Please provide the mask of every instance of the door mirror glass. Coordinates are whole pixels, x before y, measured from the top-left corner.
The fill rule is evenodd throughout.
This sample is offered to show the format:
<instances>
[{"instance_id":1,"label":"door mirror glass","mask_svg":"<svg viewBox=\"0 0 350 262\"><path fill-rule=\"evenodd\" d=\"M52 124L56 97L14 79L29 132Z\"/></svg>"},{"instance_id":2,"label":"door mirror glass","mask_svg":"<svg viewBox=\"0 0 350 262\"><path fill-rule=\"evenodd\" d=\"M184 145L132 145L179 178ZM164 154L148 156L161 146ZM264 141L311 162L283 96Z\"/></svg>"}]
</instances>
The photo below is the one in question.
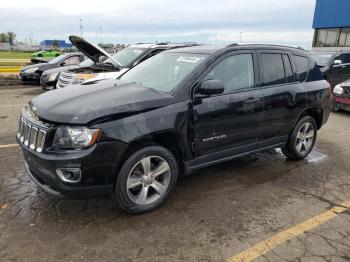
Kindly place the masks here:
<instances>
[{"instance_id":1,"label":"door mirror glass","mask_svg":"<svg viewBox=\"0 0 350 262\"><path fill-rule=\"evenodd\" d=\"M225 88L224 83L220 80L214 79L216 80L206 80L199 85L201 86L197 89L196 93L198 94L211 96L209 95L216 95L221 94L223 93Z\"/></svg>"},{"instance_id":2,"label":"door mirror glass","mask_svg":"<svg viewBox=\"0 0 350 262\"><path fill-rule=\"evenodd\" d=\"M334 60L333 65L341 65L342 64L342 60L336 59L338 60Z\"/></svg>"}]
</instances>

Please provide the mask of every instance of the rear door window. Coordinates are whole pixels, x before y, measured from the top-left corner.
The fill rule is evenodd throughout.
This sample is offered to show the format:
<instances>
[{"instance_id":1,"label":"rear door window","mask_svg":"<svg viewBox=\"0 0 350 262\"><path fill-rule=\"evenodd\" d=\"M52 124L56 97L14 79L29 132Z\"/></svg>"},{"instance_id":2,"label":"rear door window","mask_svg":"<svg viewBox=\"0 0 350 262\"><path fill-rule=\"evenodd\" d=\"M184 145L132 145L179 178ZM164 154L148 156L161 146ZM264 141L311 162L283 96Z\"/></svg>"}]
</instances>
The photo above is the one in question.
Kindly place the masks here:
<instances>
[{"instance_id":1,"label":"rear door window","mask_svg":"<svg viewBox=\"0 0 350 262\"><path fill-rule=\"evenodd\" d=\"M301 82L305 81L306 77L308 73L309 67L309 59L306 57L301 56L297 55L293 55L294 60L297 72L299 76Z\"/></svg>"},{"instance_id":2,"label":"rear door window","mask_svg":"<svg viewBox=\"0 0 350 262\"><path fill-rule=\"evenodd\" d=\"M267 53L261 53L262 75L263 86L278 85L287 83L285 74L284 65L281 54Z\"/></svg>"}]
</instances>

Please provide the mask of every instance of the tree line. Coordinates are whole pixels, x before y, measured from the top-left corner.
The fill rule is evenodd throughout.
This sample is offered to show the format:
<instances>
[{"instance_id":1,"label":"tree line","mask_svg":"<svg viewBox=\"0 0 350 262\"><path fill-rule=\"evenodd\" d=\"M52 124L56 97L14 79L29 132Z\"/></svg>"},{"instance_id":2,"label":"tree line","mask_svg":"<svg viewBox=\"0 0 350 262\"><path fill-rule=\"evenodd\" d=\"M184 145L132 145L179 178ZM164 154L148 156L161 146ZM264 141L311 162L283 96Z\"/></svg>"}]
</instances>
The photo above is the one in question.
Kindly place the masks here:
<instances>
[{"instance_id":1,"label":"tree line","mask_svg":"<svg viewBox=\"0 0 350 262\"><path fill-rule=\"evenodd\" d=\"M16 34L13 32L8 32L6 33L0 33L0 42L4 43L8 43L12 46L14 45L15 37L16 39Z\"/></svg>"}]
</instances>

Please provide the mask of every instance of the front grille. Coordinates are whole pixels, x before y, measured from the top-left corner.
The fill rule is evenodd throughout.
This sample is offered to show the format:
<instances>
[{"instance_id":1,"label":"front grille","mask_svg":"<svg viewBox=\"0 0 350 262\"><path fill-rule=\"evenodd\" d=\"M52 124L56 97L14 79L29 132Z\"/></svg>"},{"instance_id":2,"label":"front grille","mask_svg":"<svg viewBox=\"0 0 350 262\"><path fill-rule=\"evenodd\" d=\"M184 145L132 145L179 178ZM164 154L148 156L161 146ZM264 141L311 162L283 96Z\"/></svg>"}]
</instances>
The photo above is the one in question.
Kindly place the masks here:
<instances>
[{"instance_id":1,"label":"front grille","mask_svg":"<svg viewBox=\"0 0 350 262\"><path fill-rule=\"evenodd\" d=\"M73 83L74 78L74 74L66 72L62 72L60 75L57 83L58 87L64 87Z\"/></svg>"},{"instance_id":2,"label":"front grille","mask_svg":"<svg viewBox=\"0 0 350 262\"><path fill-rule=\"evenodd\" d=\"M20 143L26 147L27 147L38 152L42 152L45 146L45 145L47 130L33 121L25 117L26 116L22 113L21 118L20 116L19 126L18 130L17 137Z\"/></svg>"}]
</instances>

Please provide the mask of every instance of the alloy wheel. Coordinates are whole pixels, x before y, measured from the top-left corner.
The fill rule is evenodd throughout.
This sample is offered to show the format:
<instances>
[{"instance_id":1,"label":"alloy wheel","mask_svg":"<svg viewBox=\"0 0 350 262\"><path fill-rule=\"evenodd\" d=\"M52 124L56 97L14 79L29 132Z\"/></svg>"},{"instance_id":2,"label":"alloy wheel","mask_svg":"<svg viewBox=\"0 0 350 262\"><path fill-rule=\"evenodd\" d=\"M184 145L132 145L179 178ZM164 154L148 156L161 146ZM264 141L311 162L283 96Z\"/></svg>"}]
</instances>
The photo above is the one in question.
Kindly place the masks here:
<instances>
[{"instance_id":1,"label":"alloy wheel","mask_svg":"<svg viewBox=\"0 0 350 262\"><path fill-rule=\"evenodd\" d=\"M296 149L300 154L304 154L308 152L312 146L315 134L315 132L314 128L312 124L308 122L305 122L300 128L298 131L296 139L296 145L295 143Z\"/></svg>"},{"instance_id":2,"label":"alloy wheel","mask_svg":"<svg viewBox=\"0 0 350 262\"><path fill-rule=\"evenodd\" d=\"M127 193L131 201L139 205L145 205L152 204L165 194L169 186L171 177L171 172L170 167L167 161L161 157L157 156L147 156L140 160L131 170L128 176L126 185L127 189Z\"/></svg>"}]
</instances>

